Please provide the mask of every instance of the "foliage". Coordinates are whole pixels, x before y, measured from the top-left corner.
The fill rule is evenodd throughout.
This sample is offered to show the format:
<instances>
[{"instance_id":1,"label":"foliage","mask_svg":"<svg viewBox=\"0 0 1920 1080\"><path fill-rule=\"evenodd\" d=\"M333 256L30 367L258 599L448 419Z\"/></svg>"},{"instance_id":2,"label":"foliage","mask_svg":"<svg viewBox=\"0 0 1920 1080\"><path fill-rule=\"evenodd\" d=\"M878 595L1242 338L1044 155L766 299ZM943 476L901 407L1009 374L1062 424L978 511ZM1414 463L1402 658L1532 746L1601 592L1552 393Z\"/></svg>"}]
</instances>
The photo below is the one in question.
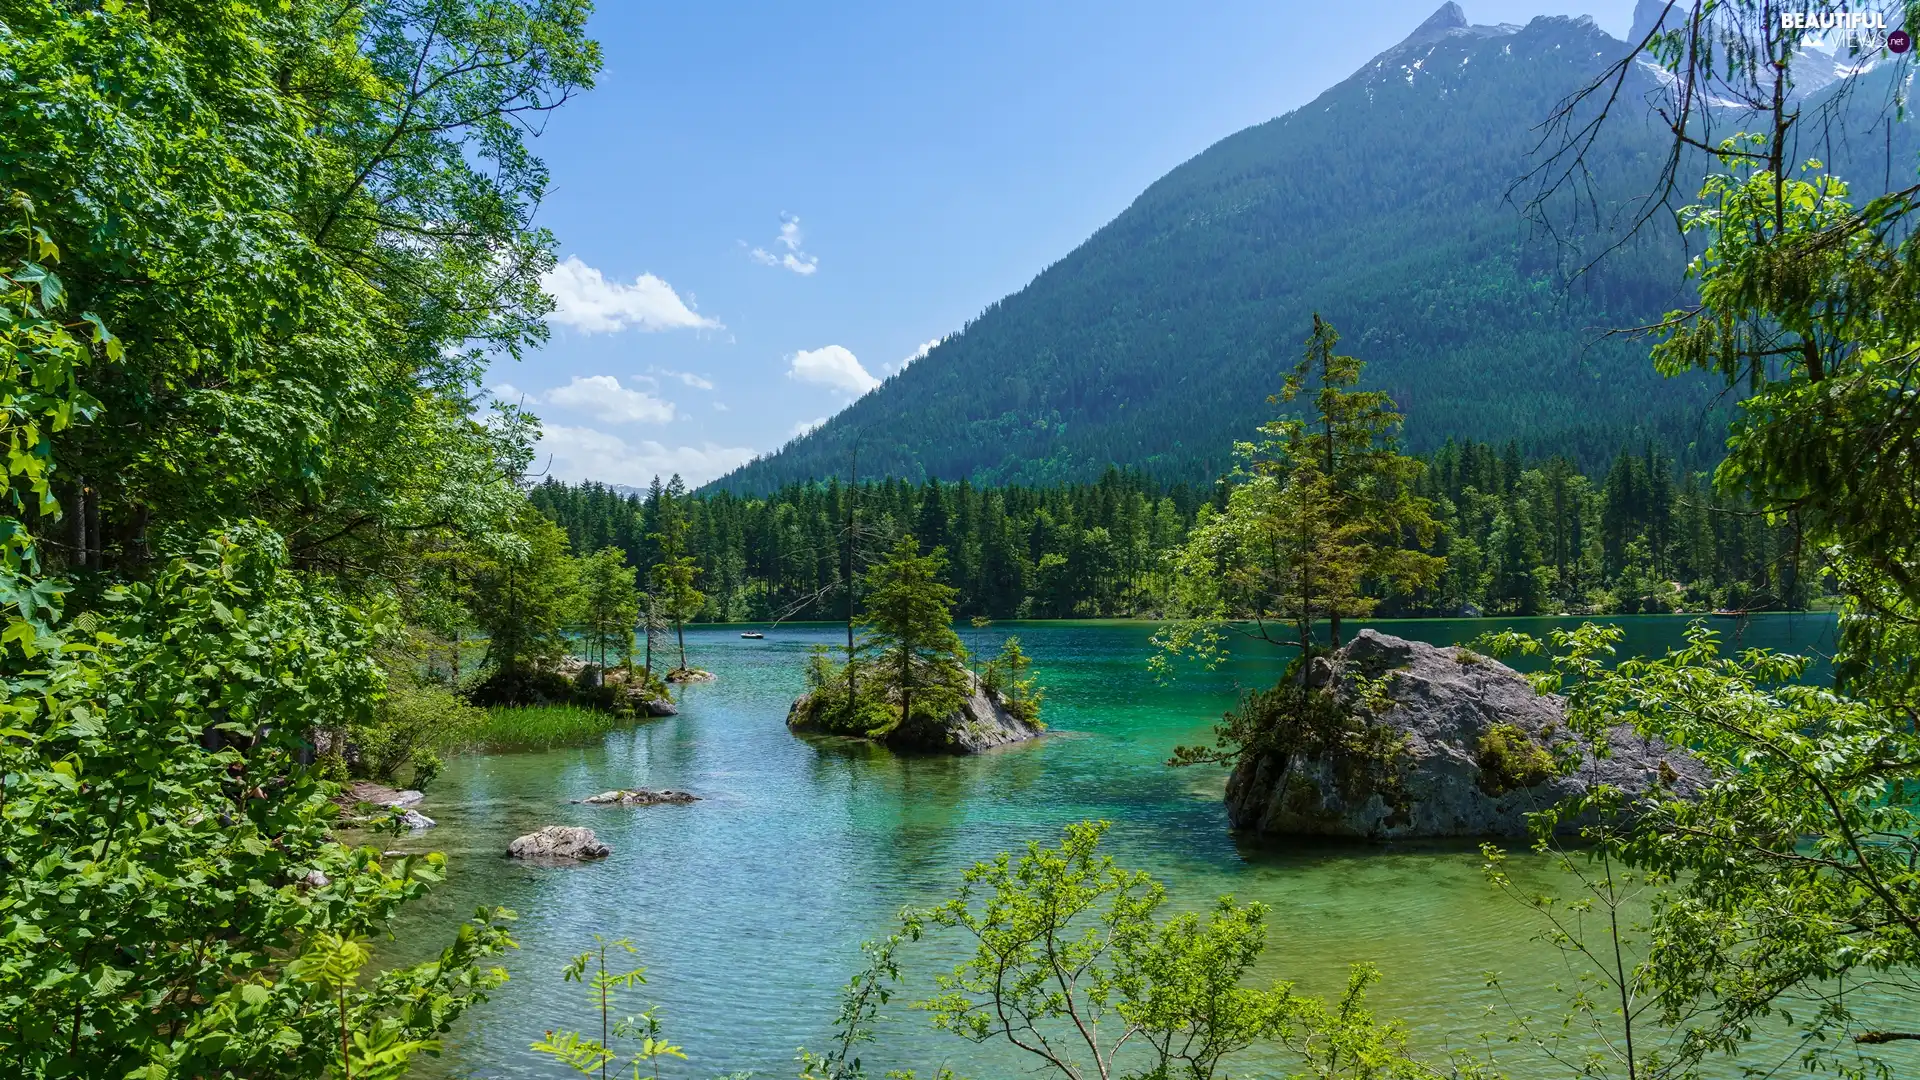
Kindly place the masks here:
<instances>
[{"instance_id":1,"label":"foliage","mask_svg":"<svg viewBox=\"0 0 1920 1080\"><path fill-rule=\"evenodd\" d=\"M1385 393L1353 390L1364 365L1334 351L1338 337L1317 314L1302 359L1272 403L1285 403L1316 383L1313 420L1277 417L1262 427L1260 442L1241 444L1245 481L1231 489L1223 512L1202 517L1181 549L1171 555L1178 620L1155 633L1159 653L1149 662L1165 676L1183 655L1215 667L1225 658L1230 633L1296 648L1296 659L1273 688L1248 693L1216 728L1213 747L1177 747L1173 764L1236 763L1246 757L1278 759L1326 758L1351 791L1395 788L1398 748L1390 732L1341 702L1331 685L1312 685L1313 659L1322 651L1315 625L1327 619L1337 646L1341 616L1365 615L1377 604L1365 586L1405 593L1435 582L1445 561L1407 545L1433 543L1438 534L1430 500L1412 491L1425 471L1423 463L1397 453L1392 438L1401 420Z\"/></svg>"},{"instance_id":2,"label":"foliage","mask_svg":"<svg viewBox=\"0 0 1920 1080\"><path fill-rule=\"evenodd\" d=\"M395 779L401 769L409 769L408 786L421 790L437 775L443 763L439 751L470 742L486 724L486 715L446 686L423 677L406 651L381 657L385 691L364 722L346 727L344 734L351 773L384 781Z\"/></svg>"},{"instance_id":3,"label":"foliage","mask_svg":"<svg viewBox=\"0 0 1920 1080\"><path fill-rule=\"evenodd\" d=\"M1332 524L1352 531L1350 557L1362 582L1376 582L1388 593L1404 592L1433 583L1440 570L1440 559L1418 549L1431 546L1439 534L1432 503L1415 488L1427 469L1422 461L1398 453L1396 439L1404 418L1384 391L1354 391L1365 365L1357 358L1336 353L1338 333L1316 311L1304 354L1273 403L1290 402L1315 385L1311 415L1301 419L1275 418L1261 428L1265 439L1250 455L1254 471L1298 474L1308 458L1318 464L1331 488ZM1334 645L1340 644L1340 618L1346 614L1364 615L1372 610L1377 593L1360 592L1348 597L1328 588L1328 612Z\"/></svg>"},{"instance_id":4,"label":"foliage","mask_svg":"<svg viewBox=\"0 0 1920 1080\"><path fill-rule=\"evenodd\" d=\"M1196 525L1184 546L1172 555L1176 622L1156 635L1162 672L1167 657L1188 655L1214 665L1225 655L1223 634L1235 632L1315 653L1314 623L1328 619L1337 646L1341 617L1368 615L1378 602L1365 586L1374 582L1377 591L1406 592L1434 583L1445 562L1414 547L1437 539L1431 500L1412 491L1426 467L1396 451L1393 437L1402 419L1385 393L1353 390L1364 366L1357 358L1336 354L1337 333L1316 314L1302 358L1271 403L1290 402L1310 384L1318 386L1310 418L1279 416L1261 426L1261 440L1238 445L1245 481L1230 491L1223 511ZM1275 637L1274 622L1290 628L1286 637Z\"/></svg>"},{"instance_id":5,"label":"foliage","mask_svg":"<svg viewBox=\"0 0 1920 1080\"><path fill-rule=\"evenodd\" d=\"M1905 987L1920 969L1920 824L1909 797L1920 754L1906 713L1803 682L1805 659L1754 650L1723 656L1715 633L1696 624L1684 646L1661 658L1610 660L1619 629L1589 626L1555 633L1548 644L1516 637L1513 643L1553 653L1539 685L1567 695L1569 724L1590 738L1622 721L1688 750L1706 765L1714 780L1698 798L1678 798L1657 787L1638 805L1625 807L1608 791L1555 810L1553 817L1632 810L1641 826L1590 830L1600 854L1672 884L1655 902L1645 977L1664 1024L1688 1024L1678 1053L1688 1062L1739 1050L1759 1022L1777 1015L1806 1029L1810 1059L1845 1065L1841 1034L1870 1045L1891 1017L1873 987Z\"/></svg>"},{"instance_id":6,"label":"foliage","mask_svg":"<svg viewBox=\"0 0 1920 1080\"><path fill-rule=\"evenodd\" d=\"M896 953L904 942L919 940L925 928L919 917L910 908L902 913L902 930L880 942L863 942L862 949L868 964L851 977L840 993L840 1007L834 1022L834 1041L827 1053L816 1053L803 1048L798 1053L800 1065L799 1080L865 1080L869 1075L858 1052L861 1047L876 1041L876 1027L884 1018L881 1010L894 998L893 986L903 977ZM938 1075L938 1080L954 1080L944 1068Z\"/></svg>"},{"instance_id":7,"label":"foliage","mask_svg":"<svg viewBox=\"0 0 1920 1080\"><path fill-rule=\"evenodd\" d=\"M663 1040L655 1005L637 1014L614 1017L620 991L645 983L645 968L637 967L622 971L607 970L608 949L618 949L629 955L638 955L629 938L609 942L596 935L594 949L576 955L563 971L563 980L585 984L588 1004L600 1017L600 1034L598 1039L574 1030L550 1031L529 1047L588 1077L596 1073L605 1080L610 1066L620 1059L617 1039L634 1044L630 1058L617 1067L631 1080L658 1079L660 1057L686 1059L682 1049Z\"/></svg>"},{"instance_id":8,"label":"foliage","mask_svg":"<svg viewBox=\"0 0 1920 1080\"><path fill-rule=\"evenodd\" d=\"M609 668L609 656L631 663L635 624L639 617L639 598L635 588L636 570L626 565L624 552L609 546L579 560L577 575L579 626L588 654L604 673Z\"/></svg>"},{"instance_id":9,"label":"foliage","mask_svg":"<svg viewBox=\"0 0 1920 1080\"><path fill-rule=\"evenodd\" d=\"M33 542L21 519L28 513L45 514L58 509L50 484L54 471L51 437L77 421L90 421L98 411L98 402L78 386L78 377L97 351L108 362L122 358L123 345L91 311L68 324L59 320L67 299L64 285L48 264L59 262L60 250L45 230L33 222L33 203L25 194L14 192L6 210L10 216L0 237L10 248L18 244L18 263L0 266L0 377L0 401L6 402L0 425L7 454L0 489L6 495L5 514L0 520L0 557L9 571L17 572L32 558ZM34 619L35 611L21 609L17 618Z\"/></svg>"},{"instance_id":10,"label":"foliage","mask_svg":"<svg viewBox=\"0 0 1920 1080\"><path fill-rule=\"evenodd\" d=\"M85 367L79 384L116 420L111 435L77 429L58 446L65 473L77 482L62 497L81 544L59 548L61 566L140 574L163 548L185 546L222 521L255 516L285 535L295 565L354 580L396 580L422 533L482 531L503 518L517 498L510 481L528 434L511 416L494 426L469 418L468 399L491 350L515 354L544 335L538 277L552 259L531 217L548 179L526 145L528 126L590 82L599 53L582 35L587 6L577 0L410 0L357 5L348 12L243 0L224 5L94 5L22 0L1 12L0 61L8 91L0 151L48 235L65 238L63 261L71 306L96 313L125 344L122 361Z\"/></svg>"},{"instance_id":11,"label":"foliage","mask_svg":"<svg viewBox=\"0 0 1920 1080\"><path fill-rule=\"evenodd\" d=\"M861 679L862 661L856 644L856 655L852 663L835 663L830 648L817 644L810 652L805 673L808 717L810 724L827 733L859 737L869 737L885 733L899 722L898 712L884 699L884 685L879 692L873 692L873 682ZM859 693L863 684L869 692Z\"/></svg>"},{"instance_id":12,"label":"foliage","mask_svg":"<svg viewBox=\"0 0 1920 1080\"><path fill-rule=\"evenodd\" d=\"M1221 898L1207 911L1160 916L1167 899L1163 888L1142 872L1124 870L1096 851L1107 824L1086 822L1068 826L1058 849L1032 843L1019 859L1008 853L968 869L952 899L929 910L909 913L904 928L909 938L944 930L961 932L972 954L937 982L941 993L919 1004L940 1028L975 1043L1001 1039L1030 1056L1041 1072L1066 1077L1205 1078L1223 1074L1236 1054L1272 1042L1292 1052L1306 1069L1299 1077L1380 1079L1443 1076L1409 1057L1403 1028L1378 1024L1363 1006L1364 986L1376 976L1369 968L1356 968L1345 996L1332 1010L1282 983L1263 988L1245 984L1266 945L1265 907Z\"/></svg>"},{"instance_id":13,"label":"foliage","mask_svg":"<svg viewBox=\"0 0 1920 1080\"><path fill-rule=\"evenodd\" d=\"M395 1076L505 976L490 960L510 945L503 911L481 911L437 961L363 977L364 944L442 875L441 856L387 858L332 841L335 758L314 763L315 742L370 751L377 770L411 758L417 780L431 770L429 715L448 703L405 663L380 664L378 645L401 639L400 618L458 628L467 559L511 528L535 425L512 408L476 420L469 402L490 354L513 356L542 338L550 239L531 225L547 176L525 143L541 116L589 83L598 64L580 0L408 0L330 8L239 0L211 6L21 1L0 5L0 158L8 162L7 260L0 292L9 455L4 595L18 615L4 636L5 720L0 753L0 1054L23 1076Z\"/></svg>"},{"instance_id":14,"label":"foliage","mask_svg":"<svg viewBox=\"0 0 1920 1080\"><path fill-rule=\"evenodd\" d=\"M118 590L107 610L20 645L8 657L6 719L0 738L0 926L0 1054L27 1076L316 1075L337 1063L342 1028L352 1032L348 1054L391 1062L425 1046L505 976L487 962L509 945L503 912L480 912L438 962L385 971L365 987L302 980L287 959L383 929L395 910L441 878L440 855L386 859L374 848L349 848L330 839L333 788L303 764L311 731L364 721L381 688L366 618L324 587L285 574L286 553L269 533L243 528L209 538L191 557L172 561L150 581Z\"/></svg>"},{"instance_id":15,"label":"foliage","mask_svg":"<svg viewBox=\"0 0 1920 1080\"><path fill-rule=\"evenodd\" d=\"M578 565L569 555L565 532L529 508L523 508L514 519L514 532L500 539L491 557L480 562L473 577L473 615L488 636L487 669L469 692L477 702L519 704L533 698L539 675L552 672L570 644L564 632L570 615L577 609Z\"/></svg>"},{"instance_id":16,"label":"foliage","mask_svg":"<svg viewBox=\"0 0 1920 1080\"><path fill-rule=\"evenodd\" d=\"M658 557L649 571L649 579L664 616L673 623L677 641L679 658L677 670L688 671L683 625L698 612L706 599L694 585L701 569L689 549L690 525L685 507L686 490L677 473L663 489L656 477L649 495L655 529L647 538L656 546Z\"/></svg>"},{"instance_id":17,"label":"foliage","mask_svg":"<svg viewBox=\"0 0 1920 1080\"><path fill-rule=\"evenodd\" d=\"M1198 521L1184 546L1169 555L1175 582L1172 609L1179 617L1156 633L1155 667L1165 674L1170 659L1186 657L1214 667L1228 655L1227 635L1243 634L1271 642L1292 642L1314 650L1313 626L1340 606L1359 601L1362 526L1338 521L1333 486L1315 459L1306 458L1289 475L1259 474L1231 490L1224 510Z\"/></svg>"},{"instance_id":18,"label":"foliage","mask_svg":"<svg viewBox=\"0 0 1920 1080\"><path fill-rule=\"evenodd\" d=\"M1699 280L1700 306L1671 313L1653 355L1664 372L1706 368L1749 387L1715 483L1744 495L1775 520L1790 520L1806 545L1821 550L1854 600L1844 617L1845 671L1864 693L1909 694L1920 685L1889 643L1906 640L1920 607L1920 550L1914 539L1920 523L1920 424L1910 390L1920 359L1920 327L1912 308L1920 249L1908 222L1917 195L1912 189L1853 206L1847 185L1813 162L1790 177L1772 140L1746 135L1721 144L1723 172L1711 176L1683 218L1687 230L1704 234L1709 242L1689 270Z\"/></svg>"},{"instance_id":19,"label":"foliage","mask_svg":"<svg viewBox=\"0 0 1920 1080\"><path fill-rule=\"evenodd\" d=\"M1514 1039L1532 1045L1570 1077L1596 1078L1624 1074L1633 1079L1689 1075L1687 1058L1667 1052L1673 1029L1661 1019L1661 996L1650 967L1638 962L1644 955L1643 927L1631 922L1663 879L1659 874L1641 875L1617 867L1605 851L1589 861L1549 847L1557 868L1578 883L1574 900L1524 890L1506 871L1507 854L1489 843L1482 846L1488 882L1512 900L1535 913L1544 926L1539 938L1561 953L1576 982L1566 993L1565 1010L1556 1018L1541 1019L1529 1010L1527 999L1514 1000L1496 973L1488 973L1488 984L1500 995L1516 1031Z\"/></svg>"},{"instance_id":20,"label":"foliage","mask_svg":"<svg viewBox=\"0 0 1920 1080\"><path fill-rule=\"evenodd\" d=\"M1519 727L1506 723L1493 723L1478 738L1475 748L1475 762L1479 772L1478 784L1485 793L1496 798L1510 791L1536 786L1553 776L1557 772L1555 758Z\"/></svg>"},{"instance_id":21,"label":"foliage","mask_svg":"<svg viewBox=\"0 0 1920 1080\"><path fill-rule=\"evenodd\" d=\"M1182 545L1200 512L1217 512L1229 492L1154 483L1137 474L1111 470L1097 482L1036 488L877 482L851 489L833 482L792 485L762 498L743 498L723 491L691 496L682 503L705 600L694 621L840 619L845 602L839 574L848 503L857 503L860 521L854 574L883 555L907 526L926 547L945 546L949 560L944 580L956 588L955 613L965 618L1047 618L1162 615L1169 610L1176 581L1165 556ZM1719 494L1654 446L1621 447L1604 471L1584 476L1567 457L1525 460L1516 441L1501 445L1448 441L1433 453L1411 490L1432 503L1440 534L1421 550L1448 563L1433 585L1396 594L1368 584L1375 616L1630 612L1656 591L1676 610L1724 607L1751 610L1803 606L1820 582L1788 521L1770 523L1743 499ZM644 574L658 554L646 539L654 513L645 498L592 483L568 485L550 479L530 491L532 501L567 530L575 551L618 545Z\"/></svg>"}]
</instances>

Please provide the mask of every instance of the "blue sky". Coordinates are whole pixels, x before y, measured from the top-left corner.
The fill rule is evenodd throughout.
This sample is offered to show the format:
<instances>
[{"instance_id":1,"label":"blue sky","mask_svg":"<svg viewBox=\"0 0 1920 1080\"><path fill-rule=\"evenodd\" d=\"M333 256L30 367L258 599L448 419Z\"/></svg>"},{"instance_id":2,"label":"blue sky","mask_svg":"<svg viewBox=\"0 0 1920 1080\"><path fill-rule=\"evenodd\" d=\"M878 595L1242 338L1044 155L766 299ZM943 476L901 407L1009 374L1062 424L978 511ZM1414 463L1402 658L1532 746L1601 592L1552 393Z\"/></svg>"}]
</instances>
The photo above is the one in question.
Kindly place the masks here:
<instances>
[{"instance_id":1,"label":"blue sky","mask_svg":"<svg viewBox=\"0 0 1920 1080\"><path fill-rule=\"evenodd\" d=\"M636 485L675 471L697 485L819 422L1076 246L1158 177L1226 135L1299 107L1405 36L1438 7L1438 0L1178 4L1072 0L948 4L636 4L605 0L591 27L606 56L598 86L557 113L535 145L552 170L552 188L538 220L556 235L561 264L546 283L559 302L548 346L519 363L496 363L487 381L499 396L525 401L546 426L538 467L562 478ZM1590 14L1615 37L1625 37L1633 0L1500 0L1462 3L1472 23L1523 22L1538 14Z\"/></svg>"}]
</instances>

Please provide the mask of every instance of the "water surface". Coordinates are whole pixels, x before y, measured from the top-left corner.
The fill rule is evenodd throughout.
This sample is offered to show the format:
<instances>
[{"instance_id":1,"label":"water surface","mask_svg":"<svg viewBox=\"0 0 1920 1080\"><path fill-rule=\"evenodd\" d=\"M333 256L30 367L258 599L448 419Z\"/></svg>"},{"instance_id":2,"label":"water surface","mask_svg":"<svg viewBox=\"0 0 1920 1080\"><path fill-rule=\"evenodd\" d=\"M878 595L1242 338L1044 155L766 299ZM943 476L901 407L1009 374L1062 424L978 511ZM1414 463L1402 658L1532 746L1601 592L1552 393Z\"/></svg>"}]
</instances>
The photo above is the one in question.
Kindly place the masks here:
<instances>
[{"instance_id":1,"label":"water surface","mask_svg":"<svg viewBox=\"0 0 1920 1080\"><path fill-rule=\"evenodd\" d=\"M1510 987L1535 991L1567 974L1530 915L1489 888L1472 845L1408 849L1255 845L1229 835L1221 802L1223 770L1165 766L1175 745L1201 741L1241 686L1268 685L1284 663L1277 650L1246 652L1217 672L1185 671L1172 686L1158 685L1146 669L1151 627L1136 622L1008 624L963 633L977 647L1017 631L1045 687L1050 735L1037 742L971 758L904 758L855 741L795 738L783 725L809 646L841 635L834 626L779 627L757 642L724 627L688 632L689 654L719 680L686 688L680 716L640 724L587 748L456 758L430 790L424 811L442 823L415 843L449 853L450 881L407 919L388 955L407 959L437 950L452 923L482 904L503 904L520 912L511 981L454 1039L437 1073L498 1077L559 1075L525 1048L543 1029L584 1024L580 987L559 983L560 966L597 933L632 938L649 968L645 1000L659 1003L670 1037L692 1056L666 1075L703 1078L740 1070L790 1077L797 1045L824 1045L838 989L859 962L859 942L887 933L900 906L942 899L967 863L1036 840L1054 840L1064 824L1093 817L1113 822L1108 846L1123 864L1150 870L1185 907L1226 893L1271 904L1271 944L1261 972L1324 994L1337 989L1350 962L1374 961L1384 973L1374 998L1382 1013L1404 1017L1429 1052L1507 1023L1487 1016L1486 971L1499 970ZM868 1060L923 1068L946 1060L976 1078L1028 1072L1024 1062L929 1031L924 1017L903 1010ZM512 837L547 824L587 824L616 850L609 860L576 868L535 868L500 857ZM1740 643L1823 653L1831 648L1831 616L1770 615L1740 624ZM1418 620L1361 624L1446 645L1510 625L1537 632L1578 620ZM685 788L704 797L692 805L602 809L567 802L603 789L638 786ZM1679 640L1686 618L1627 617L1625 652L1656 652ZM1540 863L1520 858L1518 874L1543 888L1563 883ZM949 958L934 944L912 957L918 976Z\"/></svg>"}]
</instances>

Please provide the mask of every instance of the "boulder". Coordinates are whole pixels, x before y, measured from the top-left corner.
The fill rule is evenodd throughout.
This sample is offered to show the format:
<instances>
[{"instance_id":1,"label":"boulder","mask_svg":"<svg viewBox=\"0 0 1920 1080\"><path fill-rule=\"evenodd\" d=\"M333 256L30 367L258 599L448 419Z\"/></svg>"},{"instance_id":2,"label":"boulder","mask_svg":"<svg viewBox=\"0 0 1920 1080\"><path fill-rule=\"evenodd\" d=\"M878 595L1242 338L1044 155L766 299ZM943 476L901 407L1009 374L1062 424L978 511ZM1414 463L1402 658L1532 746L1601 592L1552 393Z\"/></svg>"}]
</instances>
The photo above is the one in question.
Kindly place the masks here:
<instances>
[{"instance_id":1,"label":"boulder","mask_svg":"<svg viewBox=\"0 0 1920 1080\"><path fill-rule=\"evenodd\" d=\"M935 720L919 715L879 736L875 740L897 751L967 754L1037 738L1044 728L1013 715L1003 695L988 690L971 671L967 675L967 694L953 713ZM831 733L820 723L811 693L798 697L789 708L788 727L796 733Z\"/></svg>"},{"instance_id":2,"label":"boulder","mask_svg":"<svg viewBox=\"0 0 1920 1080\"><path fill-rule=\"evenodd\" d=\"M611 848L598 840L591 829L574 826L547 826L535 832L521 836L511 842L506 854L515 858L541 860L582 860L603 858L611 854Z\"/></svg>"},{"instance_id":3,"label":"boulder","mask_svg":"<svg viewBox=\"0 0 1920 1080\"><path fill-rule=\"evenodd\" d=\"M401 823L410 830L420 830L434 827L438 823L413 808L406 808L401 816Z\"/></svg>"},{"instance_id":4,"label":"boulder","mask_svg":"<svg viewBox=\"0 0 1920 1080\"><path fill-rule=\"evenodd\" d=\"M603 792L578 801L586 804L597 805L617 805L628 806L666 804L682 804L699 801L699 797L687 792L665 789L656 790L641 788L637 789L618 789Z\"/></svg>"},{"instance_id":5,"label":"boulder","mask_svg":"<svg viewBox=\"0 0 1920 1080\"><path fill-rule=\"evenodd\" d=\"M1232 828L1264 834L1386 840L1431 837L1521 837L1529 834L1525 816L1578 796L1603 783L1637 796L1659 785L1685 798L1697 794L1709 777L1703 765L1683 750L1641 735L1624 723L1606 733L1607 755L1597 757L1567 725L1563 699L1538 694L1520 673L1462 647L1438 647L1365 630L1329 657L1315 659L1307 672L1308 685L1326 688L1344 708L1370 711L1370 723L1384 726L1395 749L1377 761L1272 752L1244 756L1229 777L1225 802ZM1371 711L1361 706L1363 676L1376 688ZM1553 766L1557 757L1570 763L1571 771Z\"/></svg>"}]
</instances>

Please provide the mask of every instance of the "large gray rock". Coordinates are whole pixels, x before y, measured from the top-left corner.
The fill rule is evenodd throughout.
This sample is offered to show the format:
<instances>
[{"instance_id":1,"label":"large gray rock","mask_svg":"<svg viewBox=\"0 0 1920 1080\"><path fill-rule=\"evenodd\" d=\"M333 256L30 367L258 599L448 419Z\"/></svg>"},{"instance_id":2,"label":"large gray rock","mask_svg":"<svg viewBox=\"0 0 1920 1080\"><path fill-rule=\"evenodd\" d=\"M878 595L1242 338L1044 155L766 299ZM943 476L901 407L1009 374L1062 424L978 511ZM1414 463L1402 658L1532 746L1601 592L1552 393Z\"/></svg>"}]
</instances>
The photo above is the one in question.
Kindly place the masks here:
<instances>
[{"instance_id":1,"label":"large gray rock","mask_svg":"<svg viewBox=\"0 0 1920 1080\"><path fill-rule=\"evenodd\" d=\"M898 751L969 754L1036 738L1044 729L1012 714L1003 695L988 691L971 671L967 675L968 694L953 713L934 721L918 715L874 740ZM787 726L796 733L825 733L819 721L811 693L801 695L790 707Z\"/></svg>"},{"instance_id":2,"label":"large gray rock","mask_svg":"<svg viewBox=\"0 0 1920 1080\"><path fill-rule=\"evenodd\" d=\"M1365 630L1329 658L1317 658L1306 674L1310 685L1329 688L1345 706L1360 699L1357 677L1386 678L1384 704L1371 718L1402 738L1402 747L1386 767L1356 768L1352 760L1271 753L1243 757L1230 776L1225 802L1233 828L1275 835L1392 839L1431 837L1520 837L1528 834L1526 815L1586 793L1601 782L1638 796L1660 783L1684 797L1697 793L1708 777L1705 768L1687 753L1621 725L1608 732L1606 757L1583 751L1571 773L1512 769L1513 762L1545 762L1535 750L1572 756L1580 737L1568 730L1562 700L1539 694L1513 669L1459 647L1438 647ZM1504 741L1519 753L1489 755L1489 745Z\"/></svg>"},{"instance_id":3,"label":"large gray rock","mask_svg":"<svg viewBox=\"0 0 1920 1080\"><path fill-rule=\"evenodd\" d=\"M535 832L521 836L512 841L507 852L510 857L534 860L582 860L603 858L611 854L611 848L598 840L591 829L574 826L547 826Z\"/></svg>"}]
</instances>

